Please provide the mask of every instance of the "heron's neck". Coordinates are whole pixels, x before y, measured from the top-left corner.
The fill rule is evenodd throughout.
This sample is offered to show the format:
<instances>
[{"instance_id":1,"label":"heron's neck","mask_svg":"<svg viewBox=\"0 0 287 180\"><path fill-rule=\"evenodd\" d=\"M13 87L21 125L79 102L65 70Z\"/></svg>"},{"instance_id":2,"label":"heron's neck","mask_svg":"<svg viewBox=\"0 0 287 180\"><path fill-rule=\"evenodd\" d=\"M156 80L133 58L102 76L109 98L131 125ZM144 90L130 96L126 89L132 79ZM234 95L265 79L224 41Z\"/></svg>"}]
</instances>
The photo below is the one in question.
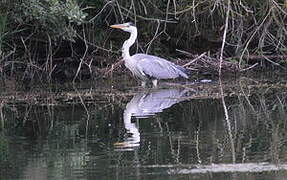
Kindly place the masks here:
<instances>
[{"instance_id":1,"label":"heron's neck","mask_svg":"<svg viewBox=\"0 0 287 180\"><path fill-rule=\"evenodd\" d=\"M134 29L131 33L129 39L124 42L122 49L122 56L124 60L129 59L130 57L130 55L129 50L131 46L135 43L137 36L137 29Z\"/></svg>"},{"instance_id":2,"label":"heron's neck","mask_svg":"<svg viewBox=\"0 0 287 180\"><path fill-rule=\"evenodd\" d=\"M124 125L126 130L130 133L131 133L131 136L130 141L133 143L139 143L140 141L140 133L138 127L137 128L136 123L133 123L131 122L132 112L130 112L127 108L124 112Z\"/></svg>"}]
</instances>

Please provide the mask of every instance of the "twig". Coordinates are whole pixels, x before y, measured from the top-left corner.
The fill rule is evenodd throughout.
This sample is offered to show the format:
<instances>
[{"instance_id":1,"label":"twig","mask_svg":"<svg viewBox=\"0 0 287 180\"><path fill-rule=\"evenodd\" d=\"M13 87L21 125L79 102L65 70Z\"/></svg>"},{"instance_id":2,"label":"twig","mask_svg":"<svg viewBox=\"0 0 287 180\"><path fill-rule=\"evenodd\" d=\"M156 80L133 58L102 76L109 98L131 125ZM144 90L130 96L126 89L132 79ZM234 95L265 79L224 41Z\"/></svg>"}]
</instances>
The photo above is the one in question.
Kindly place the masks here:
<instances>
[{"instance_id":1,"label":"twig","mask_svg":"<svg viewBox=\"0 0 287 180\"><path fill-rule=\"evenodd\" d=\"M170 0L167 1L166 10L165 19L164 26L164 30L165 32L166 28L167 23L166 23L168 19L169 9L170 4Z\"/></svg>"},{"instance_id":2,"label":"twig","mask_svg":"<svg viewBox=\"0 0 287 180\"><path fill-rule=\"evenodd\" d=\"M177 49L176 50L176 51L187 55L189 56L193 56L193 54L189 52L183 50Z\"/></svg>"},{"instance_id":3,"label":"twig","mask_svg":"<svg viewBox=\"0 0 287 180\"><path fill-rule=\"evenodd\" d=\"M105 77L110 73L116 68L125 62L124 61L122 58L121 60L113 64L111 68L107 71L104 73L104 77Z\"/></svg>"},{"instance_id":4,"label":"twig","mask_svg":"<svg viewBox=\"0 0 287 180\"><path fill-rule=\"evenodd\" d=\"M108 1L103 7L100 11L100 12L95 15L94 17L89 20L89 22L91 22L95 20L104 10L108 5L114 3L114 1L112 0L110 1Z\"/></svg>"},{"instance_id":5,"label":"twig","mask_svg":"<svg viewBox=\"0 0 287 180\"><path fill-rule=\"evenodd\" d=\"M248 47L251 42L251 41L259 30L260 30L261 27L269 16L271 12L271 9L270 9L267 14L264 18L260 24L255 30L248 40L241 54L239 61L239 68L241 65L241 63L243 59L243 57L248 48Z\"/></svg>"},{"instance_id":6,"label":"twig","mask_svg":"<svg viewBox=\"0 0 287 180\"><path fill-rule=\"evenodd\" d=\"M267 58L270 60L274 61L277 60L283 60L287 59L287 55L250 55L242 57L245 59L252 60L261 60ZM241 58L237 56L234 57L226 58L226 60L237 59Z\"/></svg>"},{"instance_id":7,"label":"twig","mask_svg":"<svg viewBox=\"0 0 287 180\"><path fill-rule=\"evenodd\" d=\"M83 33L85 45L85 51L83 56L82 57L79 65L75 76L73 80L73 84L74 83L80 71L82 65L86 56L88 49L88 47L85 34L84 29L83 28Z\"/></svg>"},{"instance_id":8,"label":"twig","mask_svg":"<svg viewBox=\"0 0 287 180\"><path fill-rule=\"evenodd\" d=\"M149 43L147 43L148 47L147 46L146 54L148 54L150 47L152 43L156 38L160 36L162 32L158 33L160 27L160 23L161 22L157 21L158 24L154 35L152 39L151 39Z\"/></svg>"},{"instance_id":9,"label":"twig","mask_svg":"<svg viewBox=\"0 0 287 180\"><path fill-rule=\"evenodd\" d=\"M240 72L243 72L253 68L259 64L260 63L257 63L247 68L240 70Z\"/></svg>"},{"instance_id":10,"label":"twig","mask_svg":"<svg viewBox=\"0 0 287 180\"><path fill-rule=\"evenodd\" d=\"M121 7L118 1L115 1L116 5L120 15L121 19L122 22L124 19L123 14L121 10Z\"/></svg>"},{"instance_id":11,"label":"twig","mask_svg":"<svg viewBox=\"0 0 287 180\"><path fill-rule=\"evenodd\" d=\"M265 59L266 60L271 63L277 66L279 66L283 68L281 65L271 60L267 57L263 55L263 56Z\"/></svg>"},{"instance_id":12,"label":"twig","mask_svg":"<svg viewBox=\"0 0 287 180\"><path fill-rule=\"evenodd\" d=\"M196 61L204 56L205 56L206 52L202 53L202 54L191 61L183 65L183 67L184 67L188 66L192 64Z\"/></svg>"},{"instance_id":13,"label":"twig","mask_svg":"<svg viewBox=\"0 0 287 180\"><path fill-rule=\"evenodd\" d=\"M163 19L154 18L144 17L139 15L131 14L133 15L140 19L150 21L158 21L168 23L179 23L176 21L169 20ZM129 13L131 12L127 9L121 6L120 7L121 9Z\"/></svg>"},{"instance_id":14,"label":"twig","mask_svg":"<svg viewBox=\"0 0 287 180\"><path fill-rule=\"evenodd\" d=\"M228 2L228 4L226 16L225 23L225 27L223 37L222 45L220 55L220 61L219 72L219 76L221 76L222 70L221 72L222 67L223 57L223 53L225 45L227 32L228 28L229 20L229 16L231 7L231 3L230 0L228 0L227 4Z\"/></svg>"},{"instance_id":15,"label":"twig","mask_svg":"<svg viewBox=\"0 0 287 180\"><path fill-rule=\"evenodd\" d=\"M178 19L176 13L177 13L177 9L176 0L173 0L174 12L174 18L177 19Z\"/></svg>"},{"instance_id":16,"label":"twig","mask_svg":"<svg viewBox=\"0 0 287 180\"><path fill-rule=\"evenodd\" d=\"M140 1L140 2L144 10L144 14L147 15L148 14L147 9L143 1L141 0Z\"/></svg>"}]
</instances>

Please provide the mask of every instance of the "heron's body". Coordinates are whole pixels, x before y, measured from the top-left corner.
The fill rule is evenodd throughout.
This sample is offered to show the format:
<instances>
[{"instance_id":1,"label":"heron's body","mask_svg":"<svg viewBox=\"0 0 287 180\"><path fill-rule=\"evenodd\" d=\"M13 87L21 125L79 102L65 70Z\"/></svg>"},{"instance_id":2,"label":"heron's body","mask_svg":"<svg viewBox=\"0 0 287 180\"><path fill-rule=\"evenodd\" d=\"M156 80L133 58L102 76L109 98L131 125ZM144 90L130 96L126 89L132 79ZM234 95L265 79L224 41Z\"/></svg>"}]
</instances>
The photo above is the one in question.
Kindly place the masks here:
<instances>
[{"instance_id":1,"label":"heron's body","mask_svg":"<svg viewBox=\"0 0 287 180\"><path fill-rule=\"evenodd\" d=\"M129 50L131 46L135 43L137 36L137 28L130 23L123 23L125 24L112 25L111 28L118 28L128 32L131 34L129 39L124 42L122 49L122 55L125 62L125 66L138 78L142 81L142 86L145 86L146 82L152 81L153 85L157 87L157 80L162 79L172 79L180 77L188 78L188 75L186 73L186 69L162 58L155 56L140 53L130 56Z\"/></svg>"}]
</instances>

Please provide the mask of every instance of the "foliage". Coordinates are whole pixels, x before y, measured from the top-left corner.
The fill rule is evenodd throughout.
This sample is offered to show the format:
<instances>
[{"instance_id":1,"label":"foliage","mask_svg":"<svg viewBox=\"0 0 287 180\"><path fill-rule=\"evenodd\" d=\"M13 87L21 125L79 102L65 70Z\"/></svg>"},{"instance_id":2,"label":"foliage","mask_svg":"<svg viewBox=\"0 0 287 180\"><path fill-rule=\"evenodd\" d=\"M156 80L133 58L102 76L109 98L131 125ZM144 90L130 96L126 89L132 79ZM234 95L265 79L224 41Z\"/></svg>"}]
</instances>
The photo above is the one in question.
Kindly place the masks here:
<instances>
[{"instance_id":1,"label":"foliage","mask_svg":"<svg viewBox=\"0 0 287 180\"><path fill-rule=\"evenodd\" d=\"M29 25L33 27L37 30L43 31L49 34L52 38L52 39L57 38L61 38L65 39L72 40L76 37L76 33L74 28L73 23L79 25L84 22L85 18L87 14L83 12L75 1L66 1L65 3L59 0L46 0L42 1L34 0L27 0L20 4L22 10L21 15L18 19L19 23L24 23Z\"/></svg>"},{"instance_id":2,"label":"foliage","mask_svg":"<svg viewBox=\"0 0 287 180\"><path fill-rule=\"evenodd\" d=\"M49 66L47 60L44 69L37 65L41 65L40 61L44 62L38 58L52 57L55 52L55 50L60 49L62 40L63 41L75 42L77 36L77 32L76 28L84 22L87 15L78 4L75 0L68 1L58 0L28 0L26 1L15 0L11 1L1 1L0 4L2 8L0 12L1 16L0 21L0 44L1 60L0 73L4 68L11 71L12 63L17 62L19 67L28 72L26 68L31 69L30 67L35 67L40 70L48 71L50 73L53 67L51 60ZM8 57L13 54L12 61L9 61ZM27 67L23 69L23 65Z\"/></svg>"},{"instance_id":3,"label":"foliage","mask_svg":"<svg viewBox=\"0 0 287 180\"><path fill-rule=\"evenodd\" d=\"M224 58L238 64L240 68L247 64L250 55L267 59L271 63L284 65L285 60L275 62L267 56L274 55L285 55L287 47L286 35L287 31L285 24L287 11L286 1L264 0L240 0L236 1L226 0L184 0L180 1L170 0L161 1L155 0L146 1L124 0L71 0L67 1L63 0L10 0L0 1L1 8L0 13L0 47L1 63L4 55L15 49L13 58L22 57L32 59L31 57L37 57L36 53L43 54L42 59L46 57L53 57L55 49L67 50L67 42L72 47L68 50L72 52L76 49L80 49L79 53L69 53L81 58L87 55L109 56L119 49L127 35L119 31L111 33L108 29L109 24L133 21L139 29L139 40L136 47L132 51L146 52L162 56L176 56L176 48L196 55L206 51L213 58L218 58L219 50L223 51ZM66 41L66 45L61 44L62 40ZM39 60L33 60L37 65ZM226 40L222 37L226 33Z\"/></svg>"}]
</instances>

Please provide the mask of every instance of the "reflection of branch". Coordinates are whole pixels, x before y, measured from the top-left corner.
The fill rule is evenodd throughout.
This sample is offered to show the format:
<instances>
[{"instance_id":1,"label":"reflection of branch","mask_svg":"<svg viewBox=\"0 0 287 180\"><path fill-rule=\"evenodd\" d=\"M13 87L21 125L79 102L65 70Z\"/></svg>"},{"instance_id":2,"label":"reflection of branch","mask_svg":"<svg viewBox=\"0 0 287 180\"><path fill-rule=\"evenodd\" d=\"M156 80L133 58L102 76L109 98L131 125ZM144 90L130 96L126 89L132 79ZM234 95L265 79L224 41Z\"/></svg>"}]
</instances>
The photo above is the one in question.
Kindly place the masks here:
<instances>
[{"instance_id":1,"label":"reflection of branch","mask_svg":"<svg viewBox=\"0 0 287 180\"><path fill-rule=\"evenodd\" d=\"M222 103L224 110L225 117L228 133L231 145L232 161L234 164L236 160L235 156L235 152L234 141L232 136L232 132L231 125L228 112L225 101L224 96L223 88L221 78L219 78L220 87L221 97Z\"/></svg>"},{"instance_id":2,"label":"reflection of branch","mask_svg":"<svg viewBox=\"0 0 287 180\"><path fill-rule=\"evenodd\" d=\"M48 99L52 101L49 103L47 101L47 110L49 118L48 118L50 123L49 126L49 130L53 129L54 123L55 117L54 119L55 115L54 117L55 113L55 106L48 105L50 104L54 104L54 98L55 97L51 96L51 99Z\"/></svg>"},{"instance_id":3,"label":"reflection of branch","mask_svg":"<svg viewBox=\"0 0 287 180\"><path fill-rule=\"evenodd\" d=\"M201 123L201 121L200 121L198 129L196 132L196 150L198 162L201 164L202 162L200 157L199 142L199 135Z\"/></svg>"},{"instance_id":4,"label":"reflection of branch","mask_svg":"<svg viewBox=\"0 0 287 180\"><path fill-rule=\"evenodd\" d=\"M181 141L180 143L181 136L178 136L177 139L178 140L177 143L177 152L176 149L173 144L173 141L172 134L169 129L168 123L165 123L166 126L169 139L170 149L171 153L174 158L176 163L179 164L180 162L180 158L179 160L180 154L180 153Z\"/></svg>"},{"instance_id":5,"label":"reflection of branch","mask_svg":"<svg viewBox=\"0 0 287 180\"><path fill-rule=\"evenodd\" d=\"M2 100L0 103L0 111L1 125L1 129L5 128L4 127L4 117L3 110L4 104Z\"/></svg>"},{"instance_id":6,"label":"reflection of branch","mask_svg":"<svg viewBox=\"0 0 287 180\"><path fill-rule=\"evenodd\" d=\"M81 94L75 86L73 86L75 91L77 94L80 100L80 101L84 108L87 114L87 118L86 123L87 121L86 128L86 137L88 133L88 128L90 116L90 114L82 97L81 98Z\"/></svg>"},{"instance_id":7,"label":"reflection of branch","mask_svg":"<svg viewBox=\"0 0 287 180\"><path fill-rule=\"evenodd\" d=\"M239 83L240 86L239 86L242 93L249 106L250 106L252 110L256 115L255 111L256 113L255 109L251 103L249 99L249 98L244 91L242 86L242 82L240 80Z\"/></svg>"},{"instance_id":8,"label":"reflection of branch","mask_svg":"<svg viewBox=\"0 0 287 180\"><path fill-rule=\"evenodd\" d=\"M157 116L156 119L158 124L159 130L160 128L160 133L164 132L163 131L163 129L159 118Z\"/></svg>"},{"instance_id":9,"label":"reflection of branch","mask_svg":"<svg viewBox=\"0 0 287 180\"><path fill-rule=\"evenodd\" d=\"M280 138L280 133L279 131L280 127L279 127L280 125L276 123L274 125L274 121L270 121L272 122L272 136L271 140L272 138L270 145L270 150L271 158L272 162L278 164L280 161L280 147L281 143Z\"/></svg>"}]
</instances>

